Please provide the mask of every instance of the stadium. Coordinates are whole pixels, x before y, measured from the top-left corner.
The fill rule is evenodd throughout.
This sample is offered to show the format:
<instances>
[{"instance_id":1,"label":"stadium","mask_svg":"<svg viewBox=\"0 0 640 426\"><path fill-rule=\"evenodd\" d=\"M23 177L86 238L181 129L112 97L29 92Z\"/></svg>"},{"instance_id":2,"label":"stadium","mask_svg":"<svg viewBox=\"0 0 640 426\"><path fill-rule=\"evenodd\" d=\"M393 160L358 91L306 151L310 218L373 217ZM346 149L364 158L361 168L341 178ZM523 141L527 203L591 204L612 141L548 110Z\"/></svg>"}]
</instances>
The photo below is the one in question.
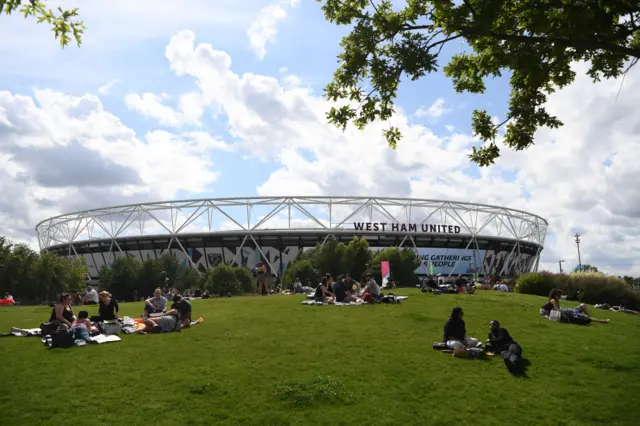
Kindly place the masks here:
<instances>
[{"instance_id":1,"label":"stadium","mask_svg":"<svg viewBox=\"0 0 640 426\"><path fill-rule=\"evenodd\" d=\"M246 198L216 198L145 203L102 208L60 215L40 222L36 227L40 249L72 258L85 257L91 279L99 279L100 268L121 256L131 256L143 260L170 254L177 257L184 266L196 268L203 272L220 263L243 265L253 268L260 261L266 262L274 275L282 274L300 251L324 244L331 239L346 243L356 236L365 238L373 250L394 246L416 250L421 261L417 274L471 274L511 276L537 270L548 226L546 220L534 214L498 206L441 200L397 198L345 197L250 197Z\"/></svg>"}]
</instances>

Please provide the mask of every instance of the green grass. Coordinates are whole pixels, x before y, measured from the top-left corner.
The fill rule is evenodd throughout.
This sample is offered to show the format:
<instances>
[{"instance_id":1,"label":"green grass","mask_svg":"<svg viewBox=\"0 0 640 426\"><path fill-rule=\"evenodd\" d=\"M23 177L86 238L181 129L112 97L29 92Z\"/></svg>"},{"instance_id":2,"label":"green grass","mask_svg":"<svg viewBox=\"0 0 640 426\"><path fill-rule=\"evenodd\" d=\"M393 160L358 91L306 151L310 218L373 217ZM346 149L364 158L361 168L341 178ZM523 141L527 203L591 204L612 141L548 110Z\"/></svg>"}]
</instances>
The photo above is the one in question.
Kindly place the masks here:
<instances>
[{"instance_id":1,"label":"green grass","mask_svg":"<svg viewBox=\"0 0 640 426\"><path fill-rule=\"evenodd\" d=\"M194 301L194 315L203 316L206 322L183 332L157 335L125 335L120 343L48 351L37 338L0 338L0 375L5 390L0 395L3 424L278 424L385 424L448 425L468 421L477 425L526 423L556 425L637 424L636 405L640 389L640 317L596 310L597 315L612 317L611 325L595 324L586 327L552 323L537 316L543 298L525 295L485 292L474 295L428 295L405 289L410 298L399 305L381 305L356 307L302 306L298 296L248 297ZM485 340L490 319L499 319L521 345L530 364L527 378L511 377L499 356L482 360L455 359L431 348L432 342L440 340L444 322L455 305L463 306L469 335ZM11 326L36 327L49 316L50 308L13 307L0 309L0 331L8 332ZM139 316L142 304L121 304L124 315Z\"/></svg>"}]
</instances>

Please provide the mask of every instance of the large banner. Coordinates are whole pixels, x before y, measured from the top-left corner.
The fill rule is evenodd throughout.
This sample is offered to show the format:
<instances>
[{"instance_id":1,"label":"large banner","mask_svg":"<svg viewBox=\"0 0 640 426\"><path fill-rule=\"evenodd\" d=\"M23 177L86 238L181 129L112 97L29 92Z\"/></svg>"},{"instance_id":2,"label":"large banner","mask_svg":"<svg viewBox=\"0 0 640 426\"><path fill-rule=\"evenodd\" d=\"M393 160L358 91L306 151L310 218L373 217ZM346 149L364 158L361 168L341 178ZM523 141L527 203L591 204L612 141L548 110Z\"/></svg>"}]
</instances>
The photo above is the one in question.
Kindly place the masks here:
<instances>
[{"instance_id":1,"label":"large banner","mask_svg":"<svg viewBox=\"0 0 640 426\"><path fill-rule=\"evenodd\" d=\"M436 275L440 274L447 275L467 274L482 273L482 266L486 251L484 250L433 248L418 248L418 253L423 263L416 271L417 274L424 275ZM384 249L379 247L372 247L371 250L378 251Z\"/></svg>"},{"instance_id":2,"label":"large banner","mask_svg":"<svg viewBox=\"0 0 640 426\"><path fill-rule=\"evenodd\" d=\"M382 282L382 286L385 287L390 277L390 266L389 261L381 261L381 268Z\"/></svg>"}]
</instances>

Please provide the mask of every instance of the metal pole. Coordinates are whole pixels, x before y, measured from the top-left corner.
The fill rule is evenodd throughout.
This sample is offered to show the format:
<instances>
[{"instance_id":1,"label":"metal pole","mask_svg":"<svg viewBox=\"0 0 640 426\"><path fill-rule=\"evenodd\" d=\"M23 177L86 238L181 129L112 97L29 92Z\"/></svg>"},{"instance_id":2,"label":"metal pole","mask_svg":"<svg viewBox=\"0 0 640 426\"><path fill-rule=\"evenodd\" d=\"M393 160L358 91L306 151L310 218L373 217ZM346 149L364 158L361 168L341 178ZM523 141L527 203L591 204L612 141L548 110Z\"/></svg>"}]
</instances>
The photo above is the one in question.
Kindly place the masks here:
<instances>
[{"instance_id":1,"label":"metal pole","mask_svg":"<svg viewBox=\"0 0 640 426\"><path fill-rule=\"evenodd\" d=\"M564 260L560 260L558 261L559 265L560 274L564 273L563 272L562 265L562 263L566 261Z\"/></svg>"},{"instance_id":2,"label":"metal pole","mask_svg":"<svg viewBox=\"0 0 640 426\"><path fill-rule=\"evenodd\" d=\"M581 256L580 253L580 236L582 236L578 233L576 233L575 236L575 241L577 246L578 256L579 266L578 264L579 270L582 270Z\"/></svg>"}]
</instances>

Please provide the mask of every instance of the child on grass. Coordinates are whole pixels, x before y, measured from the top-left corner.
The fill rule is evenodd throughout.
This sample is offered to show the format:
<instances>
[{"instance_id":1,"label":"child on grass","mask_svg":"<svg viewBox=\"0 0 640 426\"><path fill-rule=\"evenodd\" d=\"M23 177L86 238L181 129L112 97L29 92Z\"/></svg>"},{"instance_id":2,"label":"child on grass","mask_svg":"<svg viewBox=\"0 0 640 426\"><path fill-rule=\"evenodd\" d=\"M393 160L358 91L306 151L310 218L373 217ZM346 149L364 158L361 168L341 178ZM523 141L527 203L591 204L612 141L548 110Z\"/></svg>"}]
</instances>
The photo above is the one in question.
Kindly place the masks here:
<instances>
[{"instance_id":1,"label":"child on grass","mask_svg":"<svg viewBox=\"0 0 640 426\"><path fill-rule=\"evenodd\" d=\"M83 340L87 342L91 341L90 335L91 323L89 319L88 311L80 311L76 320L72 324L71 329L74 335L74 339L78 339Z\"/></svg>"}]
</instances>

